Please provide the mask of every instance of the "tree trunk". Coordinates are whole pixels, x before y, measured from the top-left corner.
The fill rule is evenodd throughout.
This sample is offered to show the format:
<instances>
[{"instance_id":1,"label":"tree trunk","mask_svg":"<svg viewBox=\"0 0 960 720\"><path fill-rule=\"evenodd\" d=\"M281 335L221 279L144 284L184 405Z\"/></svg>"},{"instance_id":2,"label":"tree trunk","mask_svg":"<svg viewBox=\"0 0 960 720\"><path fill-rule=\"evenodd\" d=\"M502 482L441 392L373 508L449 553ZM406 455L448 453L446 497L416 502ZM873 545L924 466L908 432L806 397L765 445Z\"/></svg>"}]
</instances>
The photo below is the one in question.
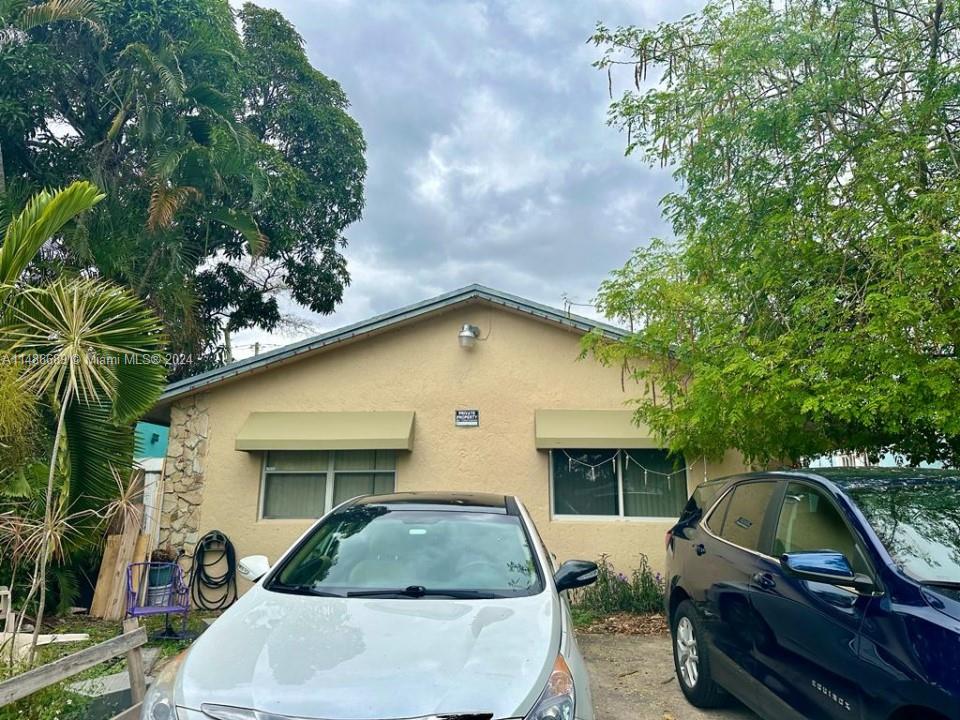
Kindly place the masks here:
<instances>
[{"instance_id":1,"label":"tree trunk","mask_svg":"<svg viewBox=\"0 0 960 720\"><path fill-rule=\"evenodd\" d=\"M3 162L2 143L0 143L0 194L4 194L6 190L5 185L5 174Z\"/></svg>"},{"instance_id":2,"label":"tree trunk","mask_svg":"<svg viewBox=\"0 0 960 720\"><path fill-rule=\"evenodd\" d=\"M39 567L39 596L37 616L31 641L29 656L29 665L33 663L45 607L46 591L46 571L50 558L50 552L53 540L53 493L54 481L65 419L65 415L69 402L69 398L63 398L55 434L46 490L44 524L44 534Z\"/></svg>"}]
</instances>

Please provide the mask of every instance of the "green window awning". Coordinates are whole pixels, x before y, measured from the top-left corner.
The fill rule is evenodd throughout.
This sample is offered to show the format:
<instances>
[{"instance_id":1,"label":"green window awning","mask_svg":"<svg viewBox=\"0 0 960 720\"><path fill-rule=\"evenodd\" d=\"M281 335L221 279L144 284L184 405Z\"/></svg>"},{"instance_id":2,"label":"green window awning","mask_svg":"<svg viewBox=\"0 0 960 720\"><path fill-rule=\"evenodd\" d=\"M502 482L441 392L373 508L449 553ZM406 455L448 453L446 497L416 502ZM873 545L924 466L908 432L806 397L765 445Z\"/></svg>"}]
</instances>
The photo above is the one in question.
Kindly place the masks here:
<instances>
[{"instance_id":1,"label":"green window awning","mask_svg":"<svg viewBox=\"0 0 960 720\"><path fill-rule=\"evenodd\" d=\"M384 411L379 412L252 412L236 436L235 449L246 451L273 450L412 450L414 411Z\"/></svg>"},{"instance_id":2,"label":"green window awning","mask_svg":"<svg viewBox=\"0 0 960 720\"><path fill-rule=\"evenodd\" d=\"M599 448L622 449L657 448L661 445L652 435L648 428L634 424L632 410L545 410L535 411L536 448L541 449L572 448L584 449Z\"/></svg>"}]
</instances>

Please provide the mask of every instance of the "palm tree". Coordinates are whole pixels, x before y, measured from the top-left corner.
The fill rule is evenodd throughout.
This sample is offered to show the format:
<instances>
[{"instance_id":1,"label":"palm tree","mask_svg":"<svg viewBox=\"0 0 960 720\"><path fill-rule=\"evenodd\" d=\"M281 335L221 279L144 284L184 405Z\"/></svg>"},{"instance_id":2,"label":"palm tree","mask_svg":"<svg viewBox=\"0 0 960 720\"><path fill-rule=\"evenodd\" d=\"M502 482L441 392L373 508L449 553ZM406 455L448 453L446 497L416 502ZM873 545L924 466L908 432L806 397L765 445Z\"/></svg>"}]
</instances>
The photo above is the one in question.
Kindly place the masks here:
<instances>
[{"instance_id":1,"label":"palm tree","mask_svg":"<svg viewBox=\"0 0 960 720\"><path fill-rule=\"evenodd\" d=\"M55 482L59 469L69 477L59 496L72 509L104 501L115 488L115 470L130 462L129 425L153 405L162 390L166 372L161 355L164 345L159 320L129 291L104 282L84 278L60 279L44 287L17 288L16 282L42 245L78 214L94 206L104 196L89 182L76 182L62 191L38 193L8 226L0 253L0 298L7 306L0 325L0 346L20 369L24 388L49 403L57 418L47 477L44 519L45 536L27 603L39 591L38 621L35 626L31 660L45 605L46 574L56 528Z\"/></svg>"},{"instance_id":2,"label":"palm tree","mask_svg":"<svg viewBox=\"0 0 960 720\"><path fill-rule=\"evenodd\" d=\"M236 110L228 96L204 82L193 82L183 68L192 64L204 64L225 51L202 42L183 43L169 37L163 48L157 51L142 43L130 43L118 55L118 66L108 77L112 93L123 99L112 121L99 160L106 161L110 146L123 132L136 134L143 145L150 147L152 157L147 167L151 191L146 224L147 231L155 232L170 228L175 222L179 211L192 201L203 200L206 195L222 193L238 168L245 166L258 141L249 128L236 119ZM251 254L258 255L263 251L266 240L251 212L235 208L222 208L210 212L208 219L238 231L248 242ZM253 165L250 180L256 187L265 187L268 179L264 169Z\"/></svg>"},{"instance_id":3,"label":"palm tree","mask_svg":"<svg viewBox=\"0 0 960 720\"><path fill-rule=\"evenodd\" d=\"M48 24L67 21L78 21L84 23L97 30L98 8L97 3L90 0L49 0L31 3L27 0L0 0L0 49L9 44L21 44L28 41L28 32L33 29ZM6 188L2 149L0 143L0 194L4 193Z\"/></svg>"}]
</instances>

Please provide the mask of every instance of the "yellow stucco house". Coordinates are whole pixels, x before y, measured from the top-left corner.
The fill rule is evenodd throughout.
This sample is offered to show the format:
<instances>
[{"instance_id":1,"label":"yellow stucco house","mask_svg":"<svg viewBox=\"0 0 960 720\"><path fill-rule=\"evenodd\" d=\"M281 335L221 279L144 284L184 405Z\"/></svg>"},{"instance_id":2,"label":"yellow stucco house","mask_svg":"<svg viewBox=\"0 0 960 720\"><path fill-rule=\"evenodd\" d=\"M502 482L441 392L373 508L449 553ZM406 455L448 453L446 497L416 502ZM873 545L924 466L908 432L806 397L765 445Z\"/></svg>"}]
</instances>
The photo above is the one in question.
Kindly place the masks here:
<instances>
[{"instance_id":1,"label":"yellow stucco house","mask_svg":"<svg viewBox=\"0 0 960 720\"><path fill-rule=\"evenodd\" d=\"M170 384L149 419L171 425L165 467L159 545L191 552L199 537L212 529L222 530L234 544L238 555L266 554L273 562L319 515L358 494L428 490L469 490L518 495L530 511L549 549L561 560L574 557L592 559L605 552L619 569L630 570L645 553L655 569L663 567L664 537L696 483L745 469L734 452L716 464L698 458L670 459L646 429L634 426L626 402L639 391L636 386L623 388L620 370L579 358L581 335L596 328L614 338L624 331L476 284L384 315Z\"/></svg>"}]
</instances>

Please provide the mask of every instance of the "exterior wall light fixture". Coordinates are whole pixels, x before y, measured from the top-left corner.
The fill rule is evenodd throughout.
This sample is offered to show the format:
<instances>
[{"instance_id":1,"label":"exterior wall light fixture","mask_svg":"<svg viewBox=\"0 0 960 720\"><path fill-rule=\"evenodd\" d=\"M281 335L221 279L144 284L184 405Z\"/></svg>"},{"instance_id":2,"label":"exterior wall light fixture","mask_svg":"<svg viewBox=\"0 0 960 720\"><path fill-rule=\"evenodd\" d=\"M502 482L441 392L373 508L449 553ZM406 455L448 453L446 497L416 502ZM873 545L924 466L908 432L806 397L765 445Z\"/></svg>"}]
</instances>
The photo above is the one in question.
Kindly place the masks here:
<instances>
[{"instance_id":1,"label":"exterior wall light fixture","mask_svg":"<svg viewBox=\"0 0 960 720\"><path fill-rule=\"evenodd\" d=\"M464 324L458 334L459 343L462 348L469 349L474 347L480 336L480 328L471 324Z\"/></svg>"}]
</instances>

